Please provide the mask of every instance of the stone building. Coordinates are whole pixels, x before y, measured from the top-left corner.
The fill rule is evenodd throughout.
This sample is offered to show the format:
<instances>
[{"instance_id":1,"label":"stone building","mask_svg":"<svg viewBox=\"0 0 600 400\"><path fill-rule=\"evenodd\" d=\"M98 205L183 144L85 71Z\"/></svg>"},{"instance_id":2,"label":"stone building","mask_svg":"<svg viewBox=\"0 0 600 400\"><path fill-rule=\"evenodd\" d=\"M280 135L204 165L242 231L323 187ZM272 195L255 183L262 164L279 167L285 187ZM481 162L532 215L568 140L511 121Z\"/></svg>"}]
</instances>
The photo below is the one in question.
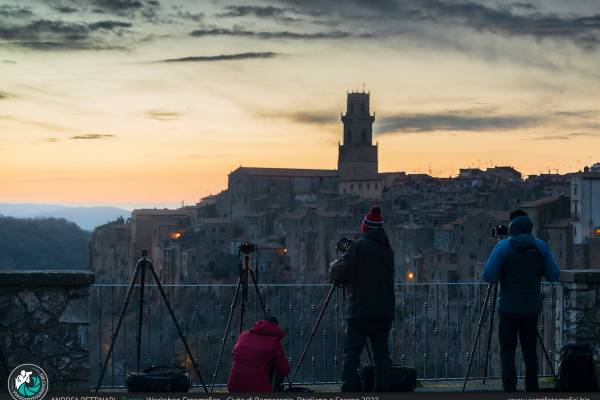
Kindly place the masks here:
<instances>
[{"instance_id":1,"label":"stone building","mask_svg":"<svg viewBox=\"0 0 600 400\"><path fill-rule=\"evenodd\" d=\"M596 267L600 266L600 162L590 167L586 167L583 172L571 175L571 204L572 230L575 256L574 264L579 265L592 266Z\"/></svg>"},{"instance_id":2,"label":"stone building","mask_svg":"<svg viewBox=\"0 0 600 400\"><path fill-rule=\"evenodd\" d=\"M155 264L165 282L200 282L217 277L230 279L237 269L237 246L245 240L258 244L264 254L257 259L269 282L279 279L322 283L328 265L336 256L336 243L341 237L356 238L360 236L360 221L375 203L383 208L385 227L395 252L396 278L402 282L411 271L418 281L447 280L454 281L479 279L481 268L495 243L489 234L489 226L507 222L509 210L519 206L529 211L541 237L549 242L561 265L593 265L600 256L598 241L588 234L583 244L576 244L576 231L580 235L593 219L585 216L582 210L598 210L589 203L584 187L594 187L596 170L588 170L576 176L571 190L578 193L571 205L571 214L575 219L574 225L564 207L569 198L559 195L568 191L568 179L561 175L542 175L525 179L513 167L501 166L484 169L464 168L456 178L440 178L421 173L378 172L378 145L373 143L373 127L375 116L370 109L370 93L351 92L347 94L346 110L341 116L342 130L338 153L338 169L238 167L228 175L228 188L217 194L205 197L197 205L176 210L135 210L128 221L119 221L97 228L91 246L92 264L102 282L104 275L121 281L129 279L132 268L142 249L149 249Z\"/></svg>"}]
</instances>

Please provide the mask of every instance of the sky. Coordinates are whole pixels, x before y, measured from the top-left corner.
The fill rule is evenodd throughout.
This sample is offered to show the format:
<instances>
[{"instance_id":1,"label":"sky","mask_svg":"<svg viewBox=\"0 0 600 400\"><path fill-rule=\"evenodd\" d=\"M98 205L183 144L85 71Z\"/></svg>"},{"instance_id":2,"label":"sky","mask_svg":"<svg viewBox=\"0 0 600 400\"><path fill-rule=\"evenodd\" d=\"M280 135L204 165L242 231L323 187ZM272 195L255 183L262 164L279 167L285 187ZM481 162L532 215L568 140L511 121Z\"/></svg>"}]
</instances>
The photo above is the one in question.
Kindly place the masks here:
<instances>
[{"instance_id":1,"label":"sky","mask_svg":"<svg viewBox=\"0 0 600 400\"><path fill-rule=\"evenodd\" d=\"M338 144L342 135L341 118L348 91L365 89L371 92L371 109L375 114L375 139L379 144L380 171L424 172L437 176L455 176L460 168L511 165L526 174L575 171L600 160L600 2L594 0L565 1L559 0L497 1L489 0L303 0L237 1L187 0L3 0L0 4L0 202L137 205L194 203L204 196L226 189L228 173L240 166L312 168L336 169Z\"/></svg>"}]
</instances>

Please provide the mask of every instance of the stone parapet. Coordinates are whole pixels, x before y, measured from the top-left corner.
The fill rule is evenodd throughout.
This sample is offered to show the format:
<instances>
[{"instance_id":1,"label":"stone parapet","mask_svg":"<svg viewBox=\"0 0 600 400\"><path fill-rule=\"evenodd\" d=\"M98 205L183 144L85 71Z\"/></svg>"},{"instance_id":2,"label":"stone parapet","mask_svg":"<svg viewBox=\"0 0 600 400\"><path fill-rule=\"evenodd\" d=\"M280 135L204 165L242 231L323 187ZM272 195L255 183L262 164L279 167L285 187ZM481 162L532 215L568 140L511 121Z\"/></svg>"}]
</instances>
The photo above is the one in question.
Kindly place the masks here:
<instances>
[{"instance_id":1,"label":"stone parapet","mask_svg":"<svg viewBox=\"0 0 600 400\"><path fill-rule=\"evenodd\" d=\"M44 369L49 379L49 387L51 391L89 390L89 355L88 348L89 326L89 285L94 282L94 274L89 271L58 270L48 271L19 271L1 270L0 275L0 347L10 371L20 364L31 363L38 365ZM0 375L1 385L6 385L4 368Z\"/></svg>"}]
</instances>

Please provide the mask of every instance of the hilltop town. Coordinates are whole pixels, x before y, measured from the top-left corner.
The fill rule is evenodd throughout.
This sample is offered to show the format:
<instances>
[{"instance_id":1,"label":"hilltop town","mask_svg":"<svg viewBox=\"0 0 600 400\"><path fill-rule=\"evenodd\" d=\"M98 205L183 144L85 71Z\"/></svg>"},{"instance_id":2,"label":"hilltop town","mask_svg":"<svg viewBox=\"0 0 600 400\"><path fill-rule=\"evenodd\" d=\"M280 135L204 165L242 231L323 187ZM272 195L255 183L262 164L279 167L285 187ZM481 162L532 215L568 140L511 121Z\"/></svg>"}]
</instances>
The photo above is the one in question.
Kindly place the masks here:
<instances>
[{"instance_id":1,"label":"hilltop town","mask_svg":"<svg viewBox=\"0 0 600 400\"><path fill-rule=\"evenodd\" d=\"M341 116L343 142L339 145L338 168L334 170L240 167L228 174L228 188L221 193L203 198L198 204L177 209L136 209L128 220L122 218L95 229L90 248L91 266L100 282L126 282L131 278L132 268L142 249L148 249L163 281L170 283L204 283L217 280L230 280L238 274L237 247L244 241L255 243L260 250L251 257L262 282L323 282L329 263L336 258L336 244L343 236L352 239L360 235L360 220L374 203L384 210L385 226L395 253L396 277L397 281L434 282L479 281L483 265L496 241L490 234L490 229L497 224L506 224L509 210L518 207L528 212L535 224L534 233L548 242L562 268L600 266L600 229L592 222L600 220L598 208L592 208L592 203L600 201L600 163L577 173L563 175L551 173L525 177L509 165L484 169L464 168L453 179L401 172L378 172L378 145L373 143L373 126L375 119L369 108L370 93L348 92L346 113Z\"/></svg>"}]
</instances>

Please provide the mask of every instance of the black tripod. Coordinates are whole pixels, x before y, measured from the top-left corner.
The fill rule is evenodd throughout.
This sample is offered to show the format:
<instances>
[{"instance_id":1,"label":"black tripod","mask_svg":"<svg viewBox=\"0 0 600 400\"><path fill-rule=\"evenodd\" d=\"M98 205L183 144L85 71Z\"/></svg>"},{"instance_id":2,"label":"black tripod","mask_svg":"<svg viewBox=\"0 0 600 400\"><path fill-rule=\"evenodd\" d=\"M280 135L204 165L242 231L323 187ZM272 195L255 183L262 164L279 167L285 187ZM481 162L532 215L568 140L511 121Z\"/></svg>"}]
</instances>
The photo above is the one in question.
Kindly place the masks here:
<instances>
[{"instance_id":1,"label":"black tripod","mask_svg":"<svg viewBox=\"0 0 600 400\"><path fill-rule=\"evenodd\" d=\"M491 295L493 291L493 298L491 306L491 312L489 322L489 328L485 361L484 368L483 383L484 385L487 376L490 354L491 343L498 293L498 281L493 282L488 284L484 303L481 310L478 327L472 347L469 356L469 360L462 390L464 393L467 384L475 350L478 342ZM554 366L550 358L539 331L536 330L537 337L553 376L556 378Z\"/></svg>"},{"instance_id":2,"label":"black tripod","mask_svg":"<svg viewBox=\"0 0 600 400\"><path fill-rule=\"evenodd\" d=\"M214 373L212 376L210 391L213 391L218 371L221 366L221 362L234 313L235 308L241 291L240 317L239 332L242 332L244 325L244 320L248 299L248 288L249 276L251 278L265 318L267 318L268 314L257 283L257 278L254 270L250 264L250 252L256 251L256 246L246 242L240 246L240 251L244 253L244 260L242 265L240 262L240 267L239 276L234 295L230 308L230 311L226 325L224 334L221 340L222 343Z\"/></svg>"},{"instance_id":3,"label":"black tripod","mask_svg":"<svg viewBox=\"0 0 600 400\"><path fill-rule=\"evenodd\" d=\"M138 276L140 276L140 283L138 311L138 321L136 341L137 347L137 371L140 372L141 336L143 321L143 312L146 270L148 269L152 275L159 290L163 300L170 314L179 336L183 343L187 355L190 359L194 369L206 393L208 393L208 390L199 371L199 367L194 358L172 308L151 260L148 258L148 250L142 250L141 255L141 259L137 261L133 276L126 295L117 324L115 331L112 336L110 346L102 368L100 374L95 390L98 392L105 374L108 363L112 354L121 325L126 313Z\"/></svg>"}]
</instances>

